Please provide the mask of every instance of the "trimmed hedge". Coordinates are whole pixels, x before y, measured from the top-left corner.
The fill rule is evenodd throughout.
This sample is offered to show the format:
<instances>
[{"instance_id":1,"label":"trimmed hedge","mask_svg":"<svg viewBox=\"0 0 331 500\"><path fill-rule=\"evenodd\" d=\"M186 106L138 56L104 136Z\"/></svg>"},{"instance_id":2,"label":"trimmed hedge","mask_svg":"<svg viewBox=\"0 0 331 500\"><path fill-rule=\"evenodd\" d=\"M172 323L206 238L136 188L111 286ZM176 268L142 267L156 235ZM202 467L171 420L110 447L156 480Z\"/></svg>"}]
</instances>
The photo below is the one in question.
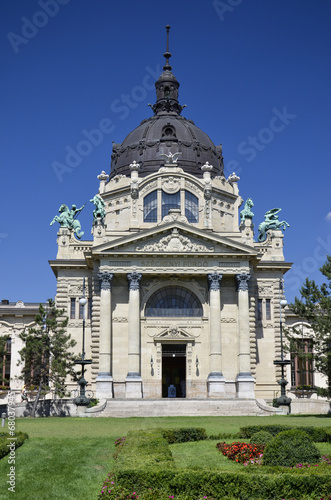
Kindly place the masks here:
<instances>
[{"instance_id":1,"label":"trimmed hedge","mask_svg":"<svg viewBox=\"0 0 331 500\"><path fill-rule=\"evenodd\" d=\"M173 458L167 442L160 430L154 430L150 431L129 431L125 440L125 445L121 449L116 458L116 469L128 466L132 468L150 467L156 464L159 464L163 466L170 467L174 464Z\"/></svg>"},{"instance_id":2,"label":"trimmed hedge","mask_svg":"<svg viewBox=\"0 0 331 500\"><path fill-rule=\"evenodd\" d=\"M174 495L176 500L185 496L191 500L203 495L224 500L271 500L285 498L294 498L298 500L306 500L310 495L316 498L325 496L331 492L331 476L324 474L293 474L284 472L277 474L249 474L242 472L225 472L181 470L182 471L153 469L149 470L141 469L141 470L125 468L116 472L116 477L115 481L123 485L130 490L141 494L150 488L164 492L169 496ZM105 493L98 498L106 499L113 498Z\"/></svg>"},{"instance_id":3,"label":"trimmed hedge","mask_svg":"<svg viewBox=\"0 0 331 500\"><path fill-rule=\"evenodd\" d=\"M163 436L164 430L160 429L152 431L132 431L128 433L125 442L113 467L113 474L104 483L103 493L99 493L99 499L108 500L116 498L134 498L138 496L161 499L173 496L177 500L193 500L204 496L226 500L271 500L285 498L294 498L298 500L306 500L310 496L320 498L329 494L331 490L331 475L327 467L321 466L303 470L298 469L288 470L278 467L242 467L238 465L238 472L176 469L167 441ZM118 491L122 489L132 496L118 496Z\"/></svg>"},{"instance_id":4,"label":"trimmed hedge","mask_svg":"<svg viewBox=\"0 0 331 500\"><path fill-rule=\"evenodd\" d=\"M12 436L8 433L0 433L0 459L9 454L11 450L8 444L13 444L15 447L15 449L23 445L24 441L29 438L28 434L22 432L18 432L13 436Z\"/></svg>"},{"instance_id":5,"label":"trimmed hedge","mask_svg":"<svg viewBox=\"0 0 331 500\"><path fill-rule=\"evenodd\" d=\"M207 438L206 430L203 428L181 428L177 429L168 429L164 430L162 434L169 444L196 441L206 440Z\"/></svg>"},{"instance_id":6,"label":"trimmed hedge","mask_svg":"<svg viewBox=\"0 0 331 500\"><path fill-rule=\"evenodd\" d=\"M266 426L260 425L241 427L240 430L239 436L246 439L252 437L256 433L260 431L265 431L269 432L272 436L276 436L278 433L289 430L294 429L300 430L305 432L311 437L313 441L318 442L331 442L331 429L322 427L320 428L308 426L304 427L304 426L297 427L299 426L271 425Z\"/></svg>"}]
</instances>

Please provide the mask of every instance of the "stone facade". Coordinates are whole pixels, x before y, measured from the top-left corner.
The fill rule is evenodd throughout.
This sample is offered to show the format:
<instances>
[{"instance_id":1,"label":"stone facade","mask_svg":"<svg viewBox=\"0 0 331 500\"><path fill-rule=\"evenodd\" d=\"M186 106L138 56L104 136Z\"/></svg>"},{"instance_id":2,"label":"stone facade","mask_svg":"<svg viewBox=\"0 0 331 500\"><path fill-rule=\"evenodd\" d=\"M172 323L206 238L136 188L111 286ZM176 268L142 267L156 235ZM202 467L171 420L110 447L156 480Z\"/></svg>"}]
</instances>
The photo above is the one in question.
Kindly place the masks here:
<instances>
[{"instance_id":1,"label":"stone facade","mask_svg":"<svg viewBox=\"0 0 331 500\"><path fill-rule=\"evenodd\" d=\"M188 398L273 398L279 389L277 382L280 375L273 362L280 354L279 309L279 283L290 266L283 258L283 235L281 230L269 231L266 242L254 243L252 221L247 219L239 226L238 210L242 202L238 189L238 179L211 178L209 168L200 179L184 171L179 163L159 165L156 172L142 178L134 167L130 176L117 176L107 182L101 178L99 192L105 203L106 218L93 224L93 241L78 241L67 228L59 228L57 259L50 262L58 283L56 302L68 312L70 333L77 341L77 353L81 343L82 319L78 319L78 305L72 318L71 303L82 295L84 276L86 281L87 296L92 302L91 317L86 318L86 336L87 356L93 360L87 376L98 398L167 398L169 385L175 385L176 395ZM158 295L174 294L170 299L179 307L177 291L185 295L183 305L188 311L188 315L181 309L166 310L158 305ZM178 194L179 206L162 217L162 193ZM196 222L189 222L185 208L187 193L194 195L198 209ZM155 199L156 223L146 222L146 200L152 192ZM194 301L198 314L185 301ZM185 389L181 391L180 378L184 380ZM206 200L206 185L209 192Z\"/></svg>"}]
</instances>

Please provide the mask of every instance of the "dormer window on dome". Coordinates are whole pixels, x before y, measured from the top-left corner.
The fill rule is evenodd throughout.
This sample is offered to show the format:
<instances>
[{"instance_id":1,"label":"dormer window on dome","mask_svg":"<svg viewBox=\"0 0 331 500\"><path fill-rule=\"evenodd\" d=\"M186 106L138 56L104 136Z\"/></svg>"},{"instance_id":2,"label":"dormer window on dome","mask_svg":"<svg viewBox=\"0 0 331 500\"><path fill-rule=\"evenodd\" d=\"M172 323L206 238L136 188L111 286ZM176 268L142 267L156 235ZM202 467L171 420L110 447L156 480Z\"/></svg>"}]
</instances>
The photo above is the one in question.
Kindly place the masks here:
<instances>
[{"instance_id":1,"label":"dormer window on dome","mask_svg":"<svg viewBox=\"0 0 331 500\"><path fill-rule=\"evenodd\" d=\"M178 141L176 134L176 131L174 127L168 123L163 127L162 131L162 135L160 141Z\"/></svg>"}]
</instances>

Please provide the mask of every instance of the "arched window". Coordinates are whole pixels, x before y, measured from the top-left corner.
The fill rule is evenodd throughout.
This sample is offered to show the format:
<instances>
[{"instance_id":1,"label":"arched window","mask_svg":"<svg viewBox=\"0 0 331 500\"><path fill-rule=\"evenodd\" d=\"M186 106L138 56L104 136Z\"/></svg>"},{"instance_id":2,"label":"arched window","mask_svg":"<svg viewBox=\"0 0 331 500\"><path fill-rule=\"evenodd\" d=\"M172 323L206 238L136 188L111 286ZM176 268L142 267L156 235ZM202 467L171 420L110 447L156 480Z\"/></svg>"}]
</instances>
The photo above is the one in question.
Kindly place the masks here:
<instances>
[{"instance_id":1,"label":"arched window","mask_svg":"<svg viewBox=\"0 0 331 500\"><path fill-rule=\"evenodd\" d=\"M189 223L198 223L199 207L198 199L195 195L188 191L185 191L185 215Z\"/></svg>"},{"instance_id":2,"label":"arched window","mask_svg":"<svg viewBox=\"0 0 331 500\"><path fill-rule=\"evenodd\" d=\"M201 303L197 296L195 295L189 290L183 287L177 286L170 286L162 288L153 294L149 299L146 305L145 312L145 317L200 317L203 315L203 311Z\"/></svg>"},{"instance_id":3,"label":"arched window","mask_svg":"<svg viewBox=\"0 0 331 500\"><path fill-rule=\"evenodd\" d=\"M144 205L143 209L144 217L144 222L157 222L157 191L155 190L150 193L144 197Z\"/></svg>"}]
</instances>

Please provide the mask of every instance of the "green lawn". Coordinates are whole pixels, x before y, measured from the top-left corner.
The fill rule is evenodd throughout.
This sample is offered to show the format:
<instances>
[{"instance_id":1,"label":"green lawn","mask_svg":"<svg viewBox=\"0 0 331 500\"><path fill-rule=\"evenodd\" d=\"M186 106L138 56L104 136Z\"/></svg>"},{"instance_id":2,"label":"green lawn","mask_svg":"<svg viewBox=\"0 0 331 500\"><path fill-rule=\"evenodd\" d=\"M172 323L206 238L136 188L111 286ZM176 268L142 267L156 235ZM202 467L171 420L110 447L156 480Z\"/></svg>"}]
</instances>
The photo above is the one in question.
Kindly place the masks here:
<instances>
[{"instance_id":1,"label":"green lawn","mask_svg":"<svg viewBox=\"0 0 331 500\"><path fill-rule=\"evenodd\" d=\"M316 416L299 417L285 416L274 416L270 417L177 417L116 419L110 418L52 418L16 419L16 429L28 433L29 438L22 447L16 450L16 494L7 491L6 476L9 471L8 457L4 457L0 462L0 476L1 480L0 499L31 500L95 500L104 480L111 468L115 438L126 435L129 430L178 427L204 427L209 435L238 432L241 426L259 424L281 424L306 426L310 425L324 427L329 425L330 419ZM218 452L215 447L216 441L206 441L198 443L187 443L180 445L172 445L171 449L178 467L188 465L193 468L231 468L237 466ZM324 453L328 452L329 445L322 444Z\"/></svg>"}]
</instances>

